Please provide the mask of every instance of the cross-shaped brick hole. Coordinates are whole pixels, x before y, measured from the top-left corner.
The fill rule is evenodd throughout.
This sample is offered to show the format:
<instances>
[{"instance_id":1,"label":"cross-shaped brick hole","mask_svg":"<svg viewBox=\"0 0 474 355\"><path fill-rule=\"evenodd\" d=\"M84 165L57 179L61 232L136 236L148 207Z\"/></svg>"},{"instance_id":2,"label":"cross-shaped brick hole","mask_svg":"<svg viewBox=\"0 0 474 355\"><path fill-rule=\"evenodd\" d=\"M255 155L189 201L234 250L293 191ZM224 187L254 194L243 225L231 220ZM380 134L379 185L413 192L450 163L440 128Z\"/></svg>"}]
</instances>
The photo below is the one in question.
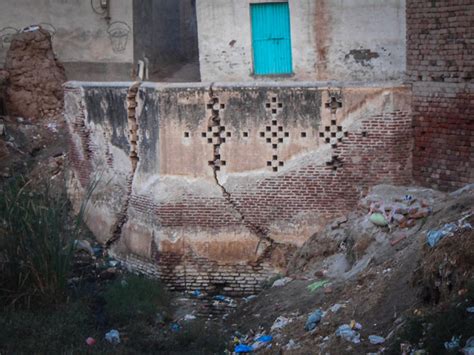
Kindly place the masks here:
<instances>
[{"instance_id":1,"label":"cross-shaped brick hole","mask_svg":"<svg viewBox=\"0 0 474 355\"><path fill-rule=\"evenodd\" d=\"M265 107L267 111L271 113L272 116L276 115L282 111L283 107L283 103L281 101L280 103L278 99L276 96L272 96L274 97L271 97L270 101L266 102Z\"/></svg>"},{"instance_id":2,"label":"cross-shaped brick hole","mask_svg":"<svg viewBox=\"0 0 474 355\"><path fill-rule=\"evenodd\" d=\"M319 137L326 143L331 144L332 148L337 148L337 143L342 142L343 138L348 136L348 132L344 130L342 126L337 124L337 119L331 119L330 124L322 127L319 132Z\"/></svg>"},{"instance_id":3,"label":"cross-shaped brick hole","mask_svg":"<svg viewBox=\"0 0 474 355\"><path fill-rule=\"evenodd\" d=\"M335 114L339 108L342 108L342 102L341 98L339 94L330 94L330 98L329 100L325 105L326 108L330 109L332 114Z\"/></svg>"},{"instance_id":4,"label":"cross-shaped brick hole","mask_svg":"<svg viewBox=\"0 0 474 355\"><path fill-rule=\"evenodd\" d=\"M286 138L289 138L289 132L284 130L283 126L279 125L277 119L272 119L271 125L265 127L265 131L259 132L260 137L265 139L266 143L270 144L273 150L277 151L279 144L283 144ZM267 161L267 166L272 168L273 171L277 172L279 167L284 166L284 162L278 160L278 157L275 152L273 156L271 161Z\"/></svg>"}]
</instances>

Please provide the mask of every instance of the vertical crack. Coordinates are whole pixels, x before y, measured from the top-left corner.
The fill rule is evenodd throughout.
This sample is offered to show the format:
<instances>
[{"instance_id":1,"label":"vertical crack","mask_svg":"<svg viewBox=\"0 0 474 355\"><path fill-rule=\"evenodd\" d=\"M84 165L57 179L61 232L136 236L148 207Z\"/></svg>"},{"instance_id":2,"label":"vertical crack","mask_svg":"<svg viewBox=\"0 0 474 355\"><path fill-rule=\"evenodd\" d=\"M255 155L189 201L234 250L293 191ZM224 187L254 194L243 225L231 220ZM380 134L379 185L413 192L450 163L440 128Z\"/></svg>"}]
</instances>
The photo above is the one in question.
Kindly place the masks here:
<instances>
[{"instance_id":1,"label":"vertical crack","mask_svg":"<svg viewBox=\"0 0 474 355\"><path fill-rule=\"evenodd\" d=\"M268 256L269 256L274 248L276 243L273 239L270 238L268 229L260 226L252 222L247 219L237 203L233 200L231 195L220 182L218 176L218 172L223 164L224 165L221 159L220 150L222 144L226 142L220 133L214 142L213 149L214 159L208 163L213 170L213 175L215 182L220 189L225 200L233 209L243 225L253 233L258 236L260 240L256 247L255 254L257 252L261 242L265 241L269 243L262 254L257 260L256 264ZM209 119L208 128L211 128L211 131L217 131L221 133L222 128L226 129L221 125L221 119L219 107L219 98L214 94L213 87L214 83L210 83L209 92L210 99L207 107L211 108L211 115Z\"/></svg>"},{"instance_id":2,"label":"vertical crack","mask_svg":"<svg viewBox=\"0 0 474 355\"><path fill-rule=\"evenodd\" d=\"M130 158L132 168L127 180L127 189L125 201L118 215L118 218L115 224L111 238L108 239L105 244L105 251L120 238L122 234L122 229L128 218L128 212L132 190L133 181L139 159L138 152L138 123L136 110L137 106L137 98L138 90L142 82L134 82L129 88L127 94L127 110L129 134L130 148L129 158Z\"/></svg>"}]
</instances>

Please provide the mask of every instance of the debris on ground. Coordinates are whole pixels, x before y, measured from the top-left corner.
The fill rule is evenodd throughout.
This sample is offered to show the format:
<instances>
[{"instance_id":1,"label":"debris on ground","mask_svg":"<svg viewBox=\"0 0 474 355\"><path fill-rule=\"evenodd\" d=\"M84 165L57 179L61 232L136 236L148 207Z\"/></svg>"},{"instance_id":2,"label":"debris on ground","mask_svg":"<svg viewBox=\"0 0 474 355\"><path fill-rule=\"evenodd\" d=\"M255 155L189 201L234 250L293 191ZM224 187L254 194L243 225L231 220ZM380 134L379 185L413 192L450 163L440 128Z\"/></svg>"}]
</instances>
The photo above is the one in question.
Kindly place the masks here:
<instances>
[{"instance_id":1,"label":"debris on ground","mask_svg":"<svg viewBox=\"0 0 474 355\"><path fill-rule=\"evenodd\" d=\"M324 314L321 309L317 309L309 315L304 328L307 332L308 331L314 330L321 320Z\"/></svg>"},{"instance_id":2,"label":"debris on ground","mask_svg":"<svg viewBox=\"0 0 474 355\"><path fill-rule=\"evenodd\" d=\"M286 285L293 280L289 277L284 277L282 278L277 280L273 283L272 287L282 287Z\"/></svg>"},{"instance_id":3,"label":"debris on ground","mask_svg":"<svg viewBox=\"0 0 474 355\"><path fill-rule=\"evenodd\" d=\"M120 343L120 335L118 331L114 329L111 330L105 334L105 339L110 343L115 345Z\"/></svg>"}]
</instances>

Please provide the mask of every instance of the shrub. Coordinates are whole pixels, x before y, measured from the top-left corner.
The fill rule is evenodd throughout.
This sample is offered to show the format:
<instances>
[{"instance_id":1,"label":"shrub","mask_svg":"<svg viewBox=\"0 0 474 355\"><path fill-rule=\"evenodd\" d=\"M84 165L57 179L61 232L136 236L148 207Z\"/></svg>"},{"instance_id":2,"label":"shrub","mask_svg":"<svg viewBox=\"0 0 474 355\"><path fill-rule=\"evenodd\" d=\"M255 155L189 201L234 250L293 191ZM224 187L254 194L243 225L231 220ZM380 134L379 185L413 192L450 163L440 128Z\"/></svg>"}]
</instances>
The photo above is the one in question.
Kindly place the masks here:
<instances>
[{"instance_id":1,"label":"shrub","mask_svg":"<svg viewBox=\"0 0 474 355\"><path fill-rule=\"evenodd\" d=\"M152 321L156 316L157 312L163 311L167 312L169 307L169 296L167 292L160 282L136 275L131 275L122 279L118 279L108 285L104 293L104 297L106 302L105 309L111 320L123 324L128 323L132 320L142 319Z\"/></svg>"},{"instance_id":2,"label":"shrub","mask_svg":"<svg viewBox=\"0 0 474 355\"><path fill-rule=\"evenodd\" d=\"M34 304L48 304L61 302L65 299L68 275L71 269L73 253L73 243L79 231L82 220L83 208L75 223L71 219L69 213L69 204L64 191L53 191L49 184L44 183L32 189L30 182L21 177L1 187L0 195L0 301L2 306L24 306L28 308Z\"/></svg>"}]
</instances>

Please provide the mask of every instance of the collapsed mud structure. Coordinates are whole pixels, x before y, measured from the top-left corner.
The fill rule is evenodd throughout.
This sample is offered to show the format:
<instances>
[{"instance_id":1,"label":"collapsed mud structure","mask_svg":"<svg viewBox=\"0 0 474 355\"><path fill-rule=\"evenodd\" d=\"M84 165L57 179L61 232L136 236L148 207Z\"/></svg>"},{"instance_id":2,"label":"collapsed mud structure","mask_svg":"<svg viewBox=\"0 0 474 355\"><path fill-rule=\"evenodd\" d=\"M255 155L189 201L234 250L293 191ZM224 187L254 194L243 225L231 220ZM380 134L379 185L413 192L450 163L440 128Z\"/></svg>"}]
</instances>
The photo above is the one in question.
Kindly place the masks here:
<instances>
[{"instance_id":1,"label":"collapsed mud structure","mask_svg":"<svg viewBox=\"0 0 474 355\"><path fill-rule=\"evenodd\" d=\"M63 90L62 85L66 80L64 67L56 58L52 46L50 33L38 26L33 27L13 36L9 50L6 57L5 66L5 71L7 75L6 90L6 110L10 115L36 119L46 116L52 116L61 112L63 108Z\"/></svg>"},{"instance_id":2,"label":"collapsed mud structure","mask_svg":"<svg viewBox=\"0 0 474 355\"><path fill-rule=\"evenodd\" d=\"M89 226L99 240L110 246L112 252L132 268L160 278L177 290L202 288L231 294L248 294L260 290L262 280L284 269L292 252L323 226L326 220L346 213L370 187L378 183L407 184L411 177L411 131L410 90L402 85L346 86L335 88L313 84L221 84L167 85L144 83L140 85L69 82L65 90L65 115L69 128L71 169L69 183L70 196L78 206L91 186L98 179L87 214Z\"/></svg>"}]
</instances>

